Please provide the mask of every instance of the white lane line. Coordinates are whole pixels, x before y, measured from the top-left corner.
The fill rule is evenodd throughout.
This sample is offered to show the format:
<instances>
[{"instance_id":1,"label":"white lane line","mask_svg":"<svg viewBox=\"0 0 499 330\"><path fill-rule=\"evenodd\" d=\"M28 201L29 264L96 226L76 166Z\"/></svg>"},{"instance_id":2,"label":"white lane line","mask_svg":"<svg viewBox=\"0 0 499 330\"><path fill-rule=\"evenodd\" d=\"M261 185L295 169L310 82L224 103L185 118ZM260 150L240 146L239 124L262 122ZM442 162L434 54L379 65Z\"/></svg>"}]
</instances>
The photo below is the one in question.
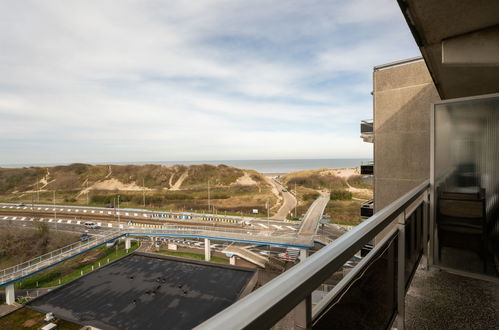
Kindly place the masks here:
<instances>
[{"instance_id":1,"label":"white lane line","mask_svg":"<svg viewBox=\"0 0 499 330\"><path fill-rule=\"evenodd\" d=\"M80 225L81 221L77 221L77 223L75 224Z\"/></svg>"},{"instance_id":2,"label":"white lane line","mask_svg":"<svg viewBox=\"0 0 499 330\"><path fill-rule=\"evenodd\" d=\"M268 227L266 225L259 223L257 224L260 225L262 227L267 229Z\"/></svg>"},{"instance_id":3,"label":"white lane line","mask_svg":"<svg viewBox=\"0 0 499 330\"><path fill-rule=\"evenodd\" d=\"M25 209L27 209L27 207L22 208Z\"/></svg>"},{"instance_id":4,"label":"white lane line","mask_svg":"<svg viewBox=\"0 0 499 330\"><path fill-rule=\"evenodd\" d=\"M92 210L91 213L95 213L95 210Z\"/></svg>"},{"instance_id":5,"label":"white lane line","mask_svg":"<svg viewBox=\"0 0 499 330\"><path fill-rule=\"evenodd\" d=\"M49 210L49 208L45 208L45 210Z\"/></svg>"},{"instance_id":6,"label":"white lane line","mask_svg":"<svg viewBox=\"0 0 499 330\"><path fill-rule=\"evenodd\" d=\"M2 206L2 208L7 208L7 206Z\"/></svg>"},{"instance_id":7,"label":"white lane line","mask_svg":"<svg viewBox=\"0 0 499 330\"><path fill-rule=\"evenodd\" d=\"M54 211L57 209L53 208L51 209Z\"/></svg>"},{"instance_id":8,"label":"white lane line","mask_svg":"<svg viewBox=\"0 0 499 330\"><path fill-rule=\"evenodd\" d=\"M12 220L17 220L17 217L12 217Z\"/></svg>"},{"instance_id":9,"label":"white lane line","mask_svg":"<svg viewBox=\"0 0 499 330\"><path fill-rule=\"evenodd\" d=\"M30 221L34 221L35 218L30 218L29 222Z\"/></svg>"},{"instance_id":10,"label":"white lane line","mask_svg":"<svg viewBox=\"0 0 499 330\"><path fill-rule=\"evenodd\" d=\"M72 223L72 220L67 220L67 223L70 224Z\"/></svg>"},{"instance_id":11,"label":"white lane line","mask_svg":"<svg viewBox=\"0 0 499 330\"><path fill-rule=\"evenodd\" d=\"M129 213L127 212L125 212L125 216L129 216Z\"/></svg>"},{"instance_id":12,"label":"white lane line","mask_svg":"<svg viewBox=\"0 0 499 330\"><path fill-rule=\"evenodd\" d=\"M71 209L66 210L69 212L70 212L73 210Z\"/></svg>"},{"instance_id":13,"label":"white lane line","mask_svg":"<svg viewBox=\"0 0 499 330\"><path fill-rule=\"evenodd\" d=\"M282 226L276 225L274 224L270 225L279 230L283 229L282 228Z\"/></svg>"},{"instance_id":14,"label":"white lane line","mask_svg":"<svg viewBox=\"0 0 499 330\"><path fill-rule=\"evenodd\" d=\"M101 222L98 222L97 224L100 228L102 226Z\"/></svg>"},{"instance_id":15,"label":"white lane line","mask_svg":"<svg viewBox=\"0 0 499 330\"><path fill-rule=\"evenodd\" d=\"M123 224L119 224L119 228L123 228Z\"/></svg>"},{"instance_id":16,"label":"white lane line","mask_svg":"<svg viewBox=\"0 0 499 330\"><path fill-rule=\"evenodd\" d=\"M109 215L113 213L110 211L107 212Z\"/></svg>"},{"instance_id":17,"label":"white lane line","mask_svg":"<svg viewBox=\"0 0 499 330\"><path fill-rule=\"evenodd\" d=\"M37 210L41 210L40 206L39 208L38 206Z\"/></svg>"},{"instance_id":18,"label":"white lane line","mask_svg":"<svg viewBox=\"0 0 499 330\"><path fill-rule=\"evenodd\" d=\"M52 222L53 220L54 219L49 219L48 222Z\"/></svg>"},{"instance_id":19,"label":"white lane line","mask_svg":"<svg viewBox=\"0 0 499 330\"><path fill-rule=\"evenodd\" d=\"M16 209L20 209L20 207L16 207Z\"/></svg>"},{"instance_id":20,"label":"white lane line","mask_svg":"<svg viewBox=\"0 0 499 330\"><path fill-rule=\"evenodd\" d=\"M44 220L44 218L40 218L39 221L39 222L43 222Z\"/></svg>"},{"instance_id":21,"label":"white lane line","mask_svg":"<svg viewBox=\"0 0 499 330\"><path fill-rule=\"evenodd\" d=\"M147 218L149 216L147 214L143 214L143 216Z\"/></svg>"},{"instance_id":22,"label":"white lane line","mask_svg":"<svg viewBox=\"0 0 499 330\"><path fill-rule=\"evenodd\" d=\"M62 219L60 219L56 222L61 223L62 221Z\"/></svg>"},{"instance_id":23,"label":"white lane line","mask_svg":"<svg viewBox=\"0 0 499 330\"><path fill-rule=\"evenodd\" d=\"M87 210L83 210L84 213L87 213Z\"/></svg>"},{"instance_id":24,"label":"white lane line","mask_svg":"<svg viewBox=\"0 0 499 330\"><path fill-rule=\"evenodd\" d=\"M5 221L8 217L9 216L4 216L3 218Z\"/></svg>"},{"instance_id":25,"label":"white lane line","mask_svg":"<svg viewBox=\"0 0 499 330\"><path fill-rule=\"evenodd\" d=\"M60 210L59 208L59 211L63 211L65 210L61 208Z\"/></svg>"},{"instance_id":26,"label":"white lane line","mask_svg":"<svg viewBox=\"0 0 499 330\"><path fill-rule=\"evenodd\" d=\"M11 206L8 208L12 208L11 209L15 207Z\"/></svg>"},{"instance_id":27,"label":"white lane line","mask_svg":"<svg viewBox=\"0 0 499 330\"><path fill-rule=\"evenodd\" d=\"M108 227L112 227L114 226L110 223L108 223Z\"/></svg>"},{"instance_id":28,"label":"white lane line","mask_svg":"<svg viewBox=\"0 0 499 330\"><path fill-rule=\"evenodd\" d=\"M103 211L98 212L101 214L102 214L105 212Z\"/></svg>"},{"instance_id":29,"label":"white lane line","mask_svg":"<svg viewBox=\"0 0 499 330\"><path fill-rule=\"evenodd\" d=\"M75 209L75 212L79 212L79 209Z\"/></svg>"},{"instance_id":30,"label":"white lane line","mask_svg":"<svg viewBox=\"0 0 499 330\"><path fill-rule=\"evenodd\" d=\"M26 217L23 217L19 220L24 221L25 221Z\"/></svg>"},{"instance_id":31,"label":"white lane line","mask_svg":"<svg viewBox=\"0 0 499 330\"><path fill-rule=\"evenodd\" d=\"M286 226L287 228L293 230L298 230L295 228L290 226Z\"/></svg>"},{"instance_id":32,"label":"white lane line","mask_svg":"<svg viewBox=\"0 0 499 330\"><path fill-rule=\"evenodd\" d=\"M136 213L132 214L136 217L139 215Z\"/></svg>"}]
</instances>

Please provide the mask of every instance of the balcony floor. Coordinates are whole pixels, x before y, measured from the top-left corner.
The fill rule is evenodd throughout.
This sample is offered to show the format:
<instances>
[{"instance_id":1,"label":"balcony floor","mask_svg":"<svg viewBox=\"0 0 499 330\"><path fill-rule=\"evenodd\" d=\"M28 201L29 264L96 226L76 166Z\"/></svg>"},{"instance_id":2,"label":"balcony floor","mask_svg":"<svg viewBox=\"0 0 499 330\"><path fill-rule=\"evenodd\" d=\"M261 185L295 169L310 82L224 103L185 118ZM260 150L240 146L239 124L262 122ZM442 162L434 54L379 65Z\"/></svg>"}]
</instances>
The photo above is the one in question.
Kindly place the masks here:
<instances>
[{"instance_id":1,"label":"balcony floor","mask_svg":"<svg viewBox=\"0 0 499 330\"><path fill-rule=\"evenodd\" d=\"M434 270L426 271L418 269L406 297L406 329L497 329L499 322L499 282L493 282L475 279L449 273L444 271Z\"/></svg>"}]
</instances>

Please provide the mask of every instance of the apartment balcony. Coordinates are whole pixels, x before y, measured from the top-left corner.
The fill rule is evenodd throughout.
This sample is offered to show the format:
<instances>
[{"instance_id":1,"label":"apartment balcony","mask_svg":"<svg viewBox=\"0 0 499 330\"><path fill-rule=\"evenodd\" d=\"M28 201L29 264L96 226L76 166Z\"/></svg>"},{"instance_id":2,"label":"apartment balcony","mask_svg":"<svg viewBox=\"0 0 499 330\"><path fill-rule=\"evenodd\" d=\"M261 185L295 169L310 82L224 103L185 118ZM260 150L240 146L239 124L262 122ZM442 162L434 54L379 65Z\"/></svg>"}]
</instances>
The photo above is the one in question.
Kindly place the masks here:
<instances>
[{"instance_id":1,"label":"apartment balcony","mask_svg":"<svg viewBox=\"0 0 499 330\"><path fill-rule=\"evenodd\" d=\"M360 174L363 175L373 175L374 173L374 162L367 162L369 163L365 163L361 164L360 169Z\"/></svg>"},{"instance_id":2,"label":"apartment balcony","mask_svg":"<svg viewBox=\"0 0 499 330\"><path fill-rule=\"evenodd\" d=\"M374 200L372 199L362 203L361 206L360 213L361 211L361 216L366 218L371 217L374 213Z\"/></svg>"},{"instance_id":3,"label":"apartment balcony","mask_svg":"<svg viewBox=\"0 0 499 330\"><path fill-rule=\"evenodd\" d=\"M361 137L365 143L366 142L373 143L374 141L374 131L373 120L371 119L369 120L362 120L360 126Z\"/></svg>"}]
</instances>

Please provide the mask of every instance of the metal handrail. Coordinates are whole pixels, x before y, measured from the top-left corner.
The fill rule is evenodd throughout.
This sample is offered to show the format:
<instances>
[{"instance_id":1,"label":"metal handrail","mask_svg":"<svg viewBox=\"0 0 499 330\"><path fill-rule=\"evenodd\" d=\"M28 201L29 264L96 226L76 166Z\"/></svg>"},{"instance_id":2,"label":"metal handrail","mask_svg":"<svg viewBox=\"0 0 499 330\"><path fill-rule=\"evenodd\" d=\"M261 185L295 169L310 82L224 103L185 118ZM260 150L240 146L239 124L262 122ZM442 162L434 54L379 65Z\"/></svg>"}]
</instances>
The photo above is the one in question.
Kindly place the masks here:
<instances>
[{"instance_id":1,"label":"metal handrail","mask_svg":"<svg viewBox=\"0 0 499 330\"><path fill-rule=\"evenodd\" d=\"M310 257L274 279L251 294L243 298L200 325L195 329L240 329L244 328L257 329L270 328L300 303L309 299L311 293L336 271L367 243L388 226L414 202L426 192L430 186L429 179L410 191L329 245L324 247Z\"/></svg>"},{"instance_id":2,"label":"metal handrail","mask_svg":"<svg viewBox=\"0 0 499 330\"><path fill-rule=\"evenodd\" d=\"M98 244L106 241L122 234L118 231L114 231L110 232L106 232L101 236L90 237L87 241L80 241L55 250L34 258L27 261L5 269L0 270L0 284L4 283L8 279L26 274L38 269L42 265L46 266L48 260L57 260L65 256L70 252L77 250L81 251Z\"/></svg>"}]
</instances>

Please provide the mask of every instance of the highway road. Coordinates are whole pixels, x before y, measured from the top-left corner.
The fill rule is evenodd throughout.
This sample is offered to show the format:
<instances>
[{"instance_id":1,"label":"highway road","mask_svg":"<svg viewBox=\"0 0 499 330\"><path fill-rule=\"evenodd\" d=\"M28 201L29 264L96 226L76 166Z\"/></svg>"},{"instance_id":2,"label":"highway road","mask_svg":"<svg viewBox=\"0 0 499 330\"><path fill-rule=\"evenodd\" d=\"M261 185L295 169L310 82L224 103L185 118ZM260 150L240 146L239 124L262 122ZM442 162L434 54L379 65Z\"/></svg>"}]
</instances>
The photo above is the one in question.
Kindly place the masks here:
<instances>
[{"instance_id":1,"label":"highway road","mask_svg":"<svg viewBox=\"0 0 499 330\"><path fill-rule=\"evenodd\" d=\"M283 198L283 204L275 215L272 216L272 219L282 220L286 220L287 215L294 209L297 203L297 201L294 195L288 191L281 191L284 187L282 184L273 178L272 177L272 182L276 188L280 191Z\"/></svg>"},{"instance_id":2,"label":"highway road","mask_svg":"<svg viewBox=\"0 0 499 330\"><path fill-rule=\"evenodd\" d=\"M329 193L325 192L321 192L321 196L313 202L304 217L301 223L298 233L299 236L303 236L314 235L316 232L321 218L323 213L326 206L329 201L330 197Z\"/></svg>"},{"instance_id":3,"label":"highway road","mask_svg":"<svg viewBox=\"0 0 499 330\"><path fill-rule=\"evenodd\" d=\"M239 217L181 212L156 211L152 211L136 209L119 209L79 206L32 204L26 205L20 205L4 203L0 203L0 220L18 220L12 217L41 218L48 222L57 221L63 219L72 221L73 223L87 221L101 222L110 228L118 227L118 214L121 225L130 222L148 224L179 224L187 226L206 226L240 228L247 227L264 231L282 231L297 232L297 225L294 223L284 223L281 221L266 220L261 218ZM168 214L177 218L167 218L163 216ZM234 222L226 222L223 220L234 220ZM204 220L202 219L212 219L212 221Z\"/></svg>"}]
</instances>

